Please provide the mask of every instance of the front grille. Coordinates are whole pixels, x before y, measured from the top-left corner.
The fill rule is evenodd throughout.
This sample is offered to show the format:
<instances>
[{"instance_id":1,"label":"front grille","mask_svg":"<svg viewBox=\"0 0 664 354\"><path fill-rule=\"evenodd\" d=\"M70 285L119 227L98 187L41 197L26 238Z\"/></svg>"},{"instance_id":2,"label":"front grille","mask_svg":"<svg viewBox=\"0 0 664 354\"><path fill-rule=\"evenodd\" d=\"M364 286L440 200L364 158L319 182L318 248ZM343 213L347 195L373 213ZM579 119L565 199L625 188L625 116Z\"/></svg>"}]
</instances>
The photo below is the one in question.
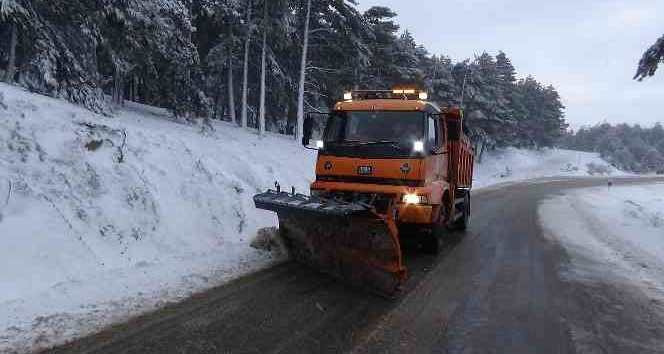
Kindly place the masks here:
<instances>
[{"instance_id":1,"label":"front grille","mask_svg":"<svg viewBox=\"0 0 664 354\"><path fill-rule=\"evenodd\" d=\"M316 180L322 181L335 182L358 183L372 184L387 185L392 185L403 186L416 187L423 186L423 180L406 179L384 178L368 177L350 176L328 175L318 175Z\"/></svg>"}]
</instances>

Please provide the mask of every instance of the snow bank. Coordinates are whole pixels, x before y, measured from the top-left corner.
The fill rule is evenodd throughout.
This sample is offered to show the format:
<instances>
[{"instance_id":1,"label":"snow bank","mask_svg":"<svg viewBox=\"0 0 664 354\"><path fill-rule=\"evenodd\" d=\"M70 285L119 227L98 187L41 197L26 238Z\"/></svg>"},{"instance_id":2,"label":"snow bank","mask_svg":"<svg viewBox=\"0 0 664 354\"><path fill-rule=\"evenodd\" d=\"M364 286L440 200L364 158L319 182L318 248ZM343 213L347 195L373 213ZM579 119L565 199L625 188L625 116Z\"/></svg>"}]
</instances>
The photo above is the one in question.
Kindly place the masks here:
<instances>
[{"instance_id":1,"label":"snow bank","mask_svg":"<svg viewBox=\"0 0 664 354\"><path fill-rule=\"evenodd\" d=\"M200 127L175 123L162 109L132 104L112 118L103 117L61 101L25 92L15 87L0 84L7 108L0 107L0 243L0 353L12 348L18 352L60 342L74 335L81 335L191 293L217 285L233 277L273 264L270 254L250 248L249 242L258 228L275 225L276 217L271 213L253 209L252 195L280 181L283 186L294 186L300 191L306 190L312 177L315 154L280 136L263 137L224 123L213 123L217 131L202 133Z\"/></svg>"},{"instance_id":2,"label":"snow bank","mask_svg":"<svg viewBox=\"0 0 664 354\"><path fill-rule=\"evenodd\" d=\"M268 266L281 259L250 247L250 241L259 229L276 225L275 214L253 208L252 196L279 181L284 188L295 186L298 191L305 191L313 177L314 153L281 136L271 135L263 137L223 122L213 122L215 131L202 131L200 127L175 122L163 109L130 103L113 117L103 117L65 102L29 93L15 87L0 84L0 180L0 274L0 352L11 351L22 352L59 343L197 292L220 284L234 277ZM565 175L588 175L587 163L606 164L595 155L561 150L526 151L507 149L488 153L476 170L476 187L528 178ZM261 249L280 249L265 235L253 245Z\"/></svg>"},{"instance_id":3,"label":"snow bank","mask_svg":"<svg viewBox=\"0 0 664 354\"><path fill-rule=\"evenodd\" d=\"M664 303L664 212L664 184L638 186L590 188L571 191L567 194L544 201L538 211L545 232L553 241L561 244L567 251L570 256L570 266L564 270L567 278L584 282L608 282L631 286L638 289L660 303Z\"/></svg>"},{"instance_id":4,"label":"snow bank","mask_svg":"<svg viewBox=\"0 0 664 354\"><path fill-rule=\"evenodd\" d=\"M592 153L559 149L543 149L539 151L510 148L505 148L485 153L481 164L476 165L473 185L478 188L504 182L509 182L546 177L573 176L591 177L608 176L621 176L629 174L612 167L597 154Z\"/></svg>"}]
</instances>

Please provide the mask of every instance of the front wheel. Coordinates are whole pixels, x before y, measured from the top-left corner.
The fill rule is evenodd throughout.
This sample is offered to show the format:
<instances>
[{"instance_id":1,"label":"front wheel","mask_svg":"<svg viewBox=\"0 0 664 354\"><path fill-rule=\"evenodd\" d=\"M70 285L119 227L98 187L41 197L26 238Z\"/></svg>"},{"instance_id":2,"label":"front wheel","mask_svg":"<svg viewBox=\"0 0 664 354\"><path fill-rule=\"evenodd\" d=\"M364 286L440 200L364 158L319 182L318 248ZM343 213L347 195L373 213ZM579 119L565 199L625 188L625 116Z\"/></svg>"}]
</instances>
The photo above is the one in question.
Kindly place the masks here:
<instances>
[{"instance_id":1,"label":"front wheel","mask_svg":"<svg viewBox=\"0 0 664 354\"><path fill-rule=\"evenodd\" d=\"M442 239L445 232L447 228L447 223L449 212L448 205L446 202L442 202L440 208L440 214L437 223L431 227L430 231L426 234L422 243L422 247L423 251L429 254L437 254L441 251L442 247Z\"/></svg>"}]
</instances>

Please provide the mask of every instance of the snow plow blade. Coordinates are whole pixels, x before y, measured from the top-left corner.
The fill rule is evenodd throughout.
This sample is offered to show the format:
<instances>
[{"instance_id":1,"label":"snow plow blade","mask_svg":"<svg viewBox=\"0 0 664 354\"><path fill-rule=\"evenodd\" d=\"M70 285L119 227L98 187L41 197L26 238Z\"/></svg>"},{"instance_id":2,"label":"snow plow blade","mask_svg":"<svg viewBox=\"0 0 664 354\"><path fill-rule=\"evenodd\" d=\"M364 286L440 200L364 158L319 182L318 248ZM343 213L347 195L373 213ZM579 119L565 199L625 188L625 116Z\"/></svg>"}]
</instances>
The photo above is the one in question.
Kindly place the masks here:
<instances>
[{"instance_id":1,"label":"snow plow blade","mask_svg":"<svg viewBox=\"0 0 664 354\"><path fill-rule=\"evenodd\" d=\"M383 295L389 297L394 295L406 278L406 272L402 262L402 258L396 225L393 218L376 213L371 207L352 203L345 203L292 193L269 191L254 196L254 201L257 208L276 212L279 219L279 229L291 257L296 261Z\"/></svg>"}]
</instances>

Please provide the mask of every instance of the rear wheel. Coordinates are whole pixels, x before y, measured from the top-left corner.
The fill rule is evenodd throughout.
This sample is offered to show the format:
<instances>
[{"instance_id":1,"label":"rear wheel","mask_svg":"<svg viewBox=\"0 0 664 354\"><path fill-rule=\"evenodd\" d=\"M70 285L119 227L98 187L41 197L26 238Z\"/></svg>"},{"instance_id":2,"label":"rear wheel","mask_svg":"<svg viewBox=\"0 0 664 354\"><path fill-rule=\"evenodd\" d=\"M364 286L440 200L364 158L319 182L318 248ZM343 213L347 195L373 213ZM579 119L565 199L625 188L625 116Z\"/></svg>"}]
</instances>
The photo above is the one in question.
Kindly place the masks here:
<instances>
[{"instance_id":1,"label":"rear wheel","mask_svg":"<svg viewBox=\"0 0 664 354\"><path fill-rule=\"evenodd\" d=\"M461 209L463 214L455 223L455 228L458 230L465 231L467 228L469 222L471 202L470 199L470 191L464 191L464 199L462 203L457 204L457 208Z\"/></svg>"}]
</instances>

